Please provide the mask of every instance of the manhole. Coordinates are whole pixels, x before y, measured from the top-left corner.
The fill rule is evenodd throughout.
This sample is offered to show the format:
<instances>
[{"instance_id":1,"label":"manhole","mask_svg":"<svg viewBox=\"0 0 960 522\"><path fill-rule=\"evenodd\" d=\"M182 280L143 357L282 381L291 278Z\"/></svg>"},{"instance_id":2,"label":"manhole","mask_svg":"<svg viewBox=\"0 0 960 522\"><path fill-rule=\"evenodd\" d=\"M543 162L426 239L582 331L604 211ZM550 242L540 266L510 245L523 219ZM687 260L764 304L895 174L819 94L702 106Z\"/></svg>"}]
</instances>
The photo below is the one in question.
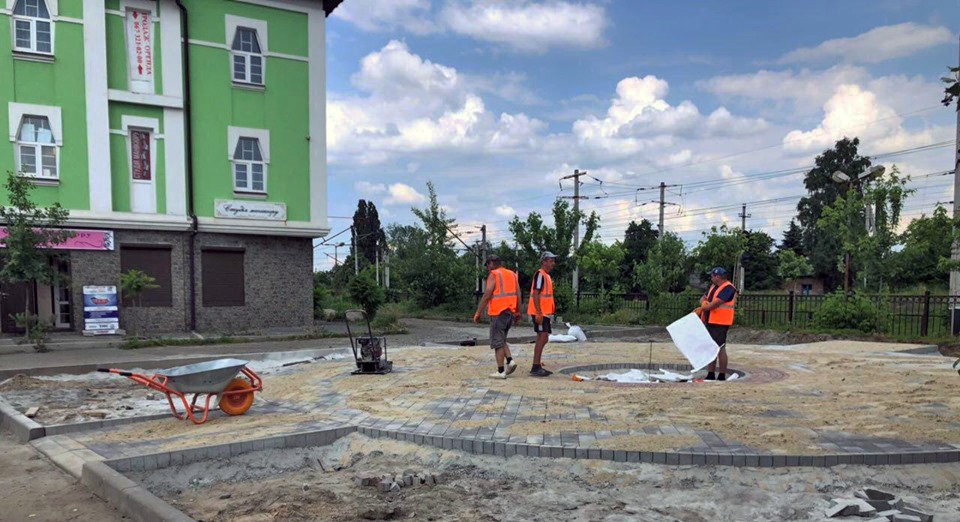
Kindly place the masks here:
<instances>
[{"instance_id":1,"label":"manhole","mask_svg":"<svg viewBox=\"0 0 960 522\"><path fill-rule=\"evenodd\" d=\"M690 373L693 367L688 364L666 363L608 363L604 364L579 365L567 367L557 370L559 374L571 376L575 374L592 378L600 374L605 374L617 370L628 370L637 369L652 372L663 370L679 373ZM656 386L686 384L681 382L677 383L621 383L606 381L590 381L604 384L634 386ZM728 369L728 378L736 374L736 378L731 382L737 382L748 379L750 374L744 371L735 369Z\"/></svg>"}]
</instances>

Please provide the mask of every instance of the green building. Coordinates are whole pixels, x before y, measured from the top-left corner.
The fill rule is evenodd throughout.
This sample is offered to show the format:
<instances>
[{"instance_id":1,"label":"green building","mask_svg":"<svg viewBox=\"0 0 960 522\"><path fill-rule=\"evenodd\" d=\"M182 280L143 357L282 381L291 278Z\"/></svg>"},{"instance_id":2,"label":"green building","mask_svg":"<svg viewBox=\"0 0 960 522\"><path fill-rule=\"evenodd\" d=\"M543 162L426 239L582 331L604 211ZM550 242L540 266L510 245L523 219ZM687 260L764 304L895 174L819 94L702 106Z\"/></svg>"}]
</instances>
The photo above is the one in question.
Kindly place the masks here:
<instances>
[{"instance_id":1,"label":"green building","mask_svg":"<svg viewBox=\"0 0 960 522\"><path fill-rule=\"evenodd\" d=\"M34 198L41 205L59 202L71 212L67 227L77 235L58 247L57 266L70 277L63 287L42 285L4 285L0 314L2 331L15 331L9 314L24 311L27 286L36 291L36 313L61 329L84 330L82 287L118 285L121 272L137 268L156 278L160 287L143 295L143 309L120 308L121 325L135 313L142 329L153 331L248 331L274 327L304 326L312 322L312 239L328 234L326 204L325 18L342 0L0 0L0 127L8 129L9 145L0 147L0 173L17 172L35 183Z\"/></svg>"}]
</instances>

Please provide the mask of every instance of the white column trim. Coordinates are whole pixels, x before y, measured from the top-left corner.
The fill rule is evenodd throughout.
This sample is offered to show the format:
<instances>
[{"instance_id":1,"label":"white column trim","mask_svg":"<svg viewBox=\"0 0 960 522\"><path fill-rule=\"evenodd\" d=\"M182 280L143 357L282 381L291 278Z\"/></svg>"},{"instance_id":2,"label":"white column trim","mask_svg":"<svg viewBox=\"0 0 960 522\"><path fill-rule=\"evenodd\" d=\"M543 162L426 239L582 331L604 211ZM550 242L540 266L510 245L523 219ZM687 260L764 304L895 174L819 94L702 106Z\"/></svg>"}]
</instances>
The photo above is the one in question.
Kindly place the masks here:
<instances>
[{"instance_id":1,"label":"white column trim","mask_svg":"<svg viewBox=\"0 0 960 522\"><path fill-rule=\"evenodd\" d=\"M109 110L107 76L105 9L103 0L83 0L83 16L85 87L89 181L89 196L90 210L96 212L113 212L110 149Z\"/></svg>"},{"instance_id":2,"label":"white column trim","mask_svg":"<svg viewBox=\"0 0 960 522\"><path fill-rule=\"evenodd\" d=\"M183 100L179 97L142 93L136 93L128 91L113 89L109 89L108 96L111 101L115 101L134 104L182 109L183 105Z\"/></svg>"},{"instance_id":3,"label":"white column trim","mask_svg":"<svg viewBox=\"0 0 960 522\"><path fill-rule=\"evenodd\" d=\"M326 18L321 1L309 4L308 17L308 34L309 70L308 74L309 140L309 166L310 220L317 228L328 229L327 218L327 177L326 122L326 41L325 28Z\"/></svg>"},{"instance_id":4,"label":"white column trim","mask_svg":"<svg viewBox=\"0 0 960 522\"><path fill-rule=\"evenodd\" d=\"M187 212L185 122L184 111L167 106L164 110L165 160L165 171L166 211L168 215L185 216ZM180 100L182 108L184 97L183 87L182 42L180 11L172 0L163 0L160 15L161 51L161 65L163 73L162 85L164 96Z\"/></svg>"}]
</instances>

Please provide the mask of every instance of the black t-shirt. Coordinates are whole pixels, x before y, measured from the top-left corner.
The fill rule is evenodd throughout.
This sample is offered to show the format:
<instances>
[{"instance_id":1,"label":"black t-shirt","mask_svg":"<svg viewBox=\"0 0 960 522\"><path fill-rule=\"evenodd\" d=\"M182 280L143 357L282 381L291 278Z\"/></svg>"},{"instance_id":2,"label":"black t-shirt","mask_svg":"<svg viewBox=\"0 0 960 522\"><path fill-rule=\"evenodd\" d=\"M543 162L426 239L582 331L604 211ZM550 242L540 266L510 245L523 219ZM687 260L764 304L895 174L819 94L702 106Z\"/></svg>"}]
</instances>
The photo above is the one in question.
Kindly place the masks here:
<instances>
[{"instance_id":1,"label":"black t-shirt","mask_svg":"<svg viewBox=\"0 0 960 522\"><path fill-rule=\"evenodd\" d=\"M731 302L735 298L737 290L731 285L727 285L720 292L712 296L708 292L707 301L709 303L716 299L718 299L725 303ZM709 322L710 311L704 311L704 322Z\"/></svg>"}]
</instances>

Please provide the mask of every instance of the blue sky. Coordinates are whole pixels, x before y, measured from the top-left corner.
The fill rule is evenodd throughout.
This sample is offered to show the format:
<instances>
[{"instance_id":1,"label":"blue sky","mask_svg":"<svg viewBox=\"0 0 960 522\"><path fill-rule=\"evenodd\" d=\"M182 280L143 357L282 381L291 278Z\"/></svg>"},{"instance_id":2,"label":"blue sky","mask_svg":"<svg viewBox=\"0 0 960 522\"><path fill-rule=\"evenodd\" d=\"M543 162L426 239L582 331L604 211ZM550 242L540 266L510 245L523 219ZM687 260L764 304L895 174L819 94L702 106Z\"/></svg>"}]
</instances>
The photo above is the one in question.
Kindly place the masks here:
<instances>
[{"instance_id":1,"label":"blue sky","mask_svg":"<svg viewBox=\"0 0 960 522\"><path fill-rule=\"evenodd\" d=\"M861 137L863 151L915 178L910 185L918 190L906 207L910 218L952 198L948 177L927 175L952 169L953 111L940 106L940 78L957 59L960 6L956 2L911 0L779 2L753 1L646 2L619 0L346 0L328 21L328 109L329 215L351 216L359 198L375 201L385 222L412 223L410 207L423 205L427 180L436 183L441 202L464 230L485 222L493 240L510 239L506 225L513 215L546 214L559 190L557 179L577 168L590 172L582 193L597 197L583 203L600 214L604 242L619 239L630 219L656 219L656 208L641 204L654 194L638 190L664 181L673 185L667 227L692 244L713 224L739 225L738 208L715 208L748 203L748 228L763 229L777 238L789 222L802 189L802 175L755 176L808 166L817 154L844 135ZM317 267L329 267L332 247L318 248ZM935 148L888 157L882 155L931 145ZM349 225L348 220L330 219L334 233Z\"/></svg>"}]
</instances>

